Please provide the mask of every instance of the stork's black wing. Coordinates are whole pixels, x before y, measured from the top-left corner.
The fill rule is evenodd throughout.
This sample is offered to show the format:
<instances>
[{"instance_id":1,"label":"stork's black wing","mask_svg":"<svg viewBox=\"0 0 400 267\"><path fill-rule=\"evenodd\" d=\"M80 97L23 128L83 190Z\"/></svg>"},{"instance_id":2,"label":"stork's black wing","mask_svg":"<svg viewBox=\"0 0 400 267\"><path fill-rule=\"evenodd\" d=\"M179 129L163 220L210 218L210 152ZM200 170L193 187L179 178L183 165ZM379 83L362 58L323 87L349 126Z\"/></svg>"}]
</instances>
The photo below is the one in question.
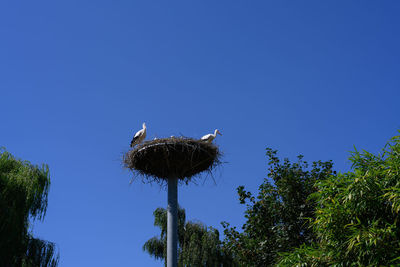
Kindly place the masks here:
<instances>
[{"instance_id":1,"label":"stork's black wing","mask_svg":"<svg viewBox=\"0 0 400 267\"><path fill-rule=\"evenodd\" d=\"M137 136L133 137L133 138L130 144L130 147L133 147L135 142L139 137L140 136Z\"/></svg>"}]
</instances>

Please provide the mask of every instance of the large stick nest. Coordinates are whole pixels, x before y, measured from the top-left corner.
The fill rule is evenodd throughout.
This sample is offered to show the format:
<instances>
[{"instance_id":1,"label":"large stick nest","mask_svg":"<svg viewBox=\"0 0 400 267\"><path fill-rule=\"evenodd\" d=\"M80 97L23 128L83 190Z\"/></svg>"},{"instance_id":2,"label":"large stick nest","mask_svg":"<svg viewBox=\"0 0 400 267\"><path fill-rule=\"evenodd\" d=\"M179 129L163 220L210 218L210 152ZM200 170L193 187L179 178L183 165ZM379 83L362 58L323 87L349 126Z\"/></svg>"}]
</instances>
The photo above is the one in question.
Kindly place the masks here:
<instances>
[{"instance_id":1,"label":"large stick nest","mask_svg":"<svg viewBox=\"0 0 400 267\"><path fill-rule=\"evenodd\" d=\"M194 177L205 171L211 173L214 168L220 164L220 157L221 155L217 146L211 143L184 137L173 137L169 138L165 138L148 141L143 142L125 154L123 161L124 166L136 173L142 176L150 181L154 181L162 183L166 180L172 178L177 178L187 183Z\"/></svg>"}]
</instances>

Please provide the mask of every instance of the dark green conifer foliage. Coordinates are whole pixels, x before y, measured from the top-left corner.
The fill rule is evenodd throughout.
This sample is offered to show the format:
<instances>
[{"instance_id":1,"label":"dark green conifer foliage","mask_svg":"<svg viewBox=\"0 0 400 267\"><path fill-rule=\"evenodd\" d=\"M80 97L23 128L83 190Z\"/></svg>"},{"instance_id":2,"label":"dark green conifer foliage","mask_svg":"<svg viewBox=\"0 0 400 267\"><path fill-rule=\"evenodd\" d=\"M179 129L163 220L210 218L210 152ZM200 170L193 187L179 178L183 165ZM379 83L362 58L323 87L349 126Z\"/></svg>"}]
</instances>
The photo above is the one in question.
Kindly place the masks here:
<instances>
[{"instance_id":1,"label":"dark green conifer foliage","mask_svg":"<svg viewBox=\"0 0 400 267\"><path fill-rule=\"evenodd\" d=\"M178 267L189 266L195 267L200 266L218 267L225 266L235 267L231 257L223 252L218 230L211 227L207 227L198 222L186 222L185 214L185 210L179 207L178 212ZM142 249L157 259L163 259L165 264L166 255L167 217L167 212L164 208L159 208L154 211L155 225L160 228L161 232L160 236L151 238L144 245Z\"/></svg>"},{"instance_id":2,"label":"dark green conifer foliage","mask_svg":"<svg viewBox=\"0 0 400 267\"><path fill-rule=\"evenodd\" d=\"M310 195L316 191L315 182L326 179L332 172L332 162L314 162L310 169L307 162L303 160L302 156L298 156L298 162L291 164L287 158L281 162L277 155L277 151L267 148L266 154L269 160L269 171L268 176L260 186L257 197L245 190L243 186L238 187L239 200L241 204L248 204L245 213L246 222L242 227L242 231L238 231L235 227L230 227L229 223L223 222L225 236L224 249L231 253L241 266L258 266L262 267L275 265L278 257L278 253L290 251L303 244L310 244L316 239L308 222L308 218L313 217L316 203L312 201L307 200Z\"/></svg>"},{"instance_id":3,"label":"dark green conifer foliage","mask_svg":"<svg viewBox=\"0 0 400 267\"><path fill-rule=\"evenodd\" d=\"M43 220L47 209L47 200L50 183L49 170L47 164L41 167L35 166L26 161L22 161L15 158L8 152L4 149L0 149L0 260L1 266L10 267L16 266L33 267L57 266L58 262L58 255L55 251L55 246L53 243L39 239L33 237L29 231L30 221L37 220Z\"/></svg>"}]
</instances>

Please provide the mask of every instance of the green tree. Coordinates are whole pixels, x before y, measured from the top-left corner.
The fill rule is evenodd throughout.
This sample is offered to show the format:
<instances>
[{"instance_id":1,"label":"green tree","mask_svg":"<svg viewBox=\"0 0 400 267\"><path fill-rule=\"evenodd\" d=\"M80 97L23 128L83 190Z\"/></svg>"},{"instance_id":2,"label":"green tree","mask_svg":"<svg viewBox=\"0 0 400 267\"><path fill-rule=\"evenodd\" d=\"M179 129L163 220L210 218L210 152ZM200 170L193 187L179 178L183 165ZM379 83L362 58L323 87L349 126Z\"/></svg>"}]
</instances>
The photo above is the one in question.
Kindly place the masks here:
<instances>
[{"instance_id":1,"label":"green tree","mask_svg":"<svg viewBox=\"0 0 400 267\"><path fill-rule=\"evenodd\" d=\"M400 266L400 180L400 136L395 136L387 144L378 156L365 151L354 151L350 158L352 165L352 171L327 178L317 183L318 191L312 195L312 199L317 202L316 217L312 221L313 228L317 237L317 241L314 245L300 247L293 252L284 254L279 266Z\"/></svg>"},{"instance_id":2,"label":"green tree","mask_svg":"<svg viewBox=\"0 0 400 267\"><path fill-rule=\"evenodd\" d=\"M222 249L222 243L219 238L219 231L213 228L204 226L202 223L196 222L186 222L185 210L181 208L178 208L178 266L207 266L211 267L230 266L236 266L229 255L225 254ZM151 238L144 245L142 249L157 259L163 259L165 264L166 257L167 215L166 209L158 208L153 213L155 218L154 225L160 228L161 232L160 236Z\"/></svg>"},{"instance_id":3,"label":"green tree","mask_svg":"<svg viewBox=\"0 0 400 267\"><path fill-rule=\"evenodd\" d=\"M316 191L315 182L325 180L332 172L332 162L314 162L310 169L308 163L304 161L302 156L298 156L298 162L290 163L288 159L280 160L277 156L277 151L267 148L266 152L269 162L269 171L268 176L260 186L257 198L249 192L245 191L243 186L237 187L240 203L248 205L245 214L246 221L240 233L235 227L231 227L226 221L222 223L225 230L224 249L233 255L241 266L270 266L275 264L280 252L290 251L303 244L310 244L316 239L308 223L308 218L313 217L316 203L308 200L309 195Z\"/></svg>"},{"instance_id":4,"label":"green tree","mask_svg":"<svg viewBox=\"0 0 400 267\"><path fill-rule=\"evenodd\" d=\"M31 267L57 266L58 262L58 255L55 251L55 246L53 243L33 237L30 231L30 221L36 220L43 220L47 207L47 200L50 183L49 170L47 164L41 167L35 166L26 161L22 161L15 158L8 152L4 149L0 149L0 260L1 266L20 266Z\"/></svg>"}]
</instances>

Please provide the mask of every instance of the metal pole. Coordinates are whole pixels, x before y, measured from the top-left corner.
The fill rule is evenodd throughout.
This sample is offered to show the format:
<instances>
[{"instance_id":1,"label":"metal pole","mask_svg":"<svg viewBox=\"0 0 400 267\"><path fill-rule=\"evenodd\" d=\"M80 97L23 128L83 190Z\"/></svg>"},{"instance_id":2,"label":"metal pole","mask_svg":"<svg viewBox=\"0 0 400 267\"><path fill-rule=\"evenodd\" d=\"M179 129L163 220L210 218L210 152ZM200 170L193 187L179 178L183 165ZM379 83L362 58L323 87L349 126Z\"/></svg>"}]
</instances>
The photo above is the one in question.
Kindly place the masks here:
<instances>
[{"instance_id":1,"label":"metal pole","mask_svg":"<svg viewBox=\"0 0 400 267\"><path fill-rule=\"evenodd\" d=\"M178 179L174 178L168 178L168 196L167 219L167 267L177 267L177 262L178 254L177 256L178 235L177 231L178 227L177 196L177 189Z\"/></svg>"}]
</instances>

